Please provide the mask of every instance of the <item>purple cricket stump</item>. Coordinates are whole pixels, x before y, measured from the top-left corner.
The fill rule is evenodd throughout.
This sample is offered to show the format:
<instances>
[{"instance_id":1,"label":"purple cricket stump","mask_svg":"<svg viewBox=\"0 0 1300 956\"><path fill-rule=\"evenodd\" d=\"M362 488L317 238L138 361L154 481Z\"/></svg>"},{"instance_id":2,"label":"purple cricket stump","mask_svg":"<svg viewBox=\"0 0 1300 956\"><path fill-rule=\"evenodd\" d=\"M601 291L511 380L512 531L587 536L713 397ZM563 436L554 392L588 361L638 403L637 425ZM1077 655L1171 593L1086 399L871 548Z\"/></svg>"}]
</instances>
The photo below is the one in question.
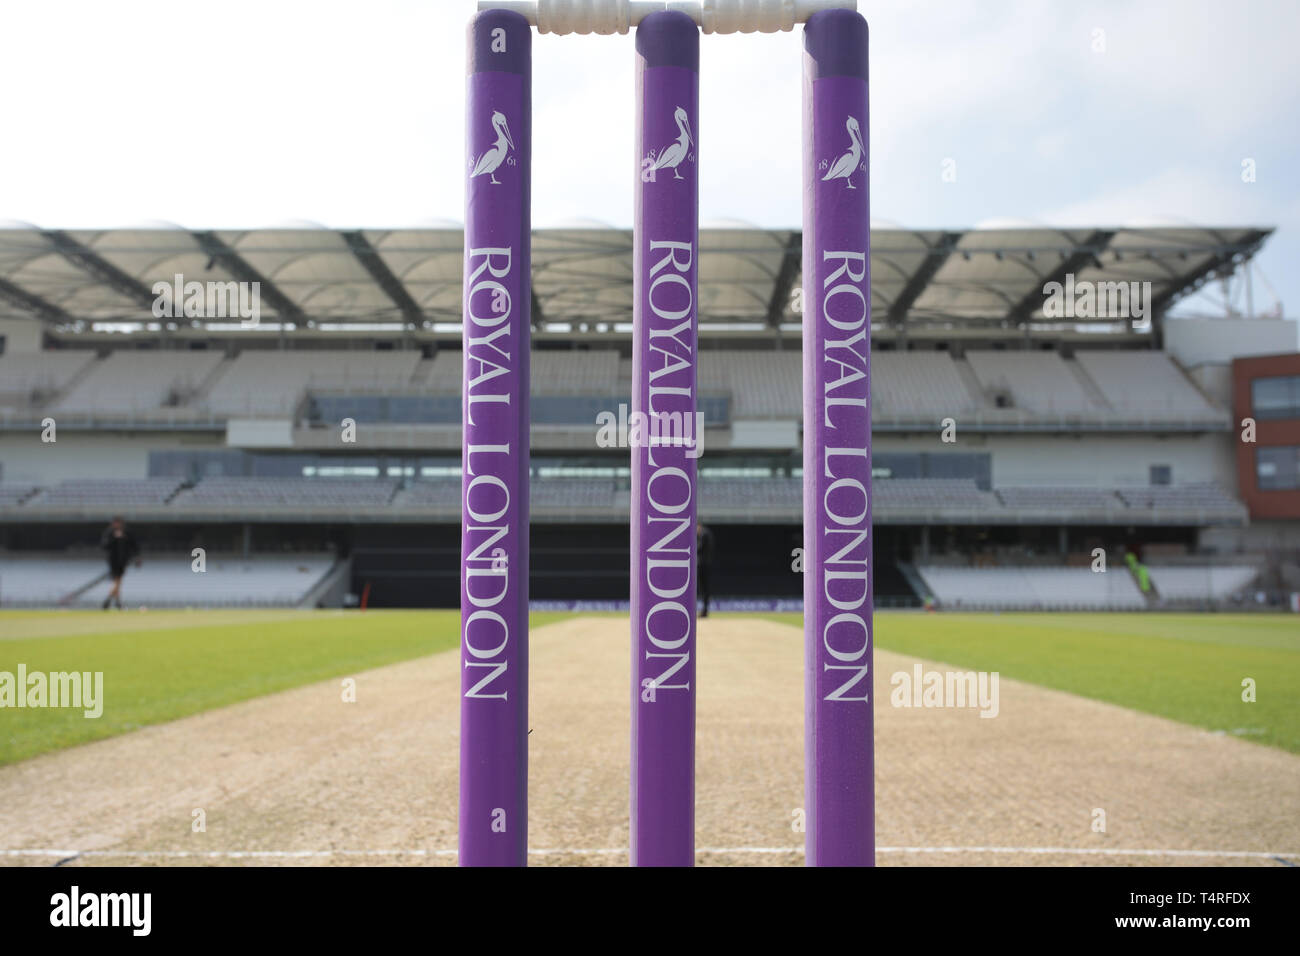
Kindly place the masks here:
<instances>
[{"instance_id":1,"label":"purple cricket stump","mask_svg":"<svg viewBox=\"0 0 1300 956\"><path fill-rule=\"evenodd\" d=\"M473 17L468 29L467 142L463 328L464 372L462 419L461 715L459 801L459 864L465 866L527 865L529 457L529 366L531 287L530 268L531 30L523 15L492 10Z\"/></svg>"},{"instance_id":2,"label":"purple cricket stump","mask_svg":"<svg viewBox=\"0 0 1300 956\"><path fill-rule=\"evenodd\" d=\"M804 451L806 863L819 866L874 865L874 775L872 690L872 571L870 386L870 229L868 159L868 28L863 16L849 10L813 13L805 26L804 122L803 337Z\"/></svg>"},{"instance_id":3,"label":"purple cricket stump","mask_svg":"<svg viewBox=\"0 0 1300 956\"><path fill-rule=\"evenodd\" d=\"M699 32L694 22L681 12L655 12L636 28L637 170L634 230L634 318L632 412L628 423L631 454L631 611L632 687L630 833L631 863L635 866L692 866L694 862L694 768L696 641L696 542L698 430L697 403L697 340L698 186L696 140L698 105Z\"/></svg>"}]
</instances>

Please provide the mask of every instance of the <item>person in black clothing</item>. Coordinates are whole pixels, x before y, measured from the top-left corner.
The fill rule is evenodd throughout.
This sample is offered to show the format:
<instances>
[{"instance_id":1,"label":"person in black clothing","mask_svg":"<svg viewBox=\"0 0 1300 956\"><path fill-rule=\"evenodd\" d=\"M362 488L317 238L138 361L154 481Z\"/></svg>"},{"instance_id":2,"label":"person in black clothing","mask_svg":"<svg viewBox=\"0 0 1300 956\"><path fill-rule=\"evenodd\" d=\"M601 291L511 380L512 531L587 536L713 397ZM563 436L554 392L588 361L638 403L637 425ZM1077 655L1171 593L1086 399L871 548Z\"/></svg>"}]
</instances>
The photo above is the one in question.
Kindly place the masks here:
<instances>
[{"instance_id":1,"label":"person in black clothing","mask_svg":"<svg viewBox=\"0 0 1300 956\"><path fill-rule=\"evenodd\" d=\"M703 601L702 616L708 617L711 590L710 585L710 571L713 558L714 544L713 532L701 523L697 523L697 572L698 598Z\"/></svg>"},{"instance_id":2,"label":"person in black clothing","mask_svg":"<svg viewBox=\"0 0 1300 956\"><path fill-rule=\"evenodd\" d=\"M141 565L139 545L134 535L125 528L123 519L119 516L115 516L101 538L101 547L105 552L109 567L109 576L113 583L108 595L102 605L102 609L107 609L114 600L118 609L122 609L121 594L121 582L128 564L134 559L137 567Z\"/></svg>"}]
</instances>

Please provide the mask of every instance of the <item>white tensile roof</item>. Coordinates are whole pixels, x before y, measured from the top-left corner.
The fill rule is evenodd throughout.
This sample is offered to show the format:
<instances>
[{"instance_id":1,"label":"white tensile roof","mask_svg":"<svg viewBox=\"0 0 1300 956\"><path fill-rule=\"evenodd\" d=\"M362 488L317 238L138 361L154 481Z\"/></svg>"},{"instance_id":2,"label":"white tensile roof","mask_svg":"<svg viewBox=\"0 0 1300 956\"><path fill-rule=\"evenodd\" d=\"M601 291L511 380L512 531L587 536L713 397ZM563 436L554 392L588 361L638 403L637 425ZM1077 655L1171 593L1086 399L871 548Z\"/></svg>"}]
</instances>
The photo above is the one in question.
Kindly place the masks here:
<instances>
[{"instance_id":1,"label":"white tensile roof","mask_svg":"<svg viewBox=\"0 0 1300 956\"><path fill-rule=\"evenodd\" d=\"M187 281L260 281L262 322L402 322L417 327L460 322L463 232L452 223L431 228L375 229L284 228L210 231L169 228L51 230L34 227L0 228L0 317L26 317L65 327L89 321L150 321L154 284L183 275ZM873 228L871 258L873 324L963 326L1051 323L1042 316L1045 284L1073 273L1076 282L1149 282L1156 313L1256 252L1273 230L1268 227L1055 228L1033 226L962 231ZM740 226L703 228L700 234L699 316L702 323L756 327L798 324L792 293L801 283L801 232ZM574 322L629 322L632 314L632 233L626 229L576 227L538 230L533 233L534 321L539 327Z\"/></svg>"}]
</instances>

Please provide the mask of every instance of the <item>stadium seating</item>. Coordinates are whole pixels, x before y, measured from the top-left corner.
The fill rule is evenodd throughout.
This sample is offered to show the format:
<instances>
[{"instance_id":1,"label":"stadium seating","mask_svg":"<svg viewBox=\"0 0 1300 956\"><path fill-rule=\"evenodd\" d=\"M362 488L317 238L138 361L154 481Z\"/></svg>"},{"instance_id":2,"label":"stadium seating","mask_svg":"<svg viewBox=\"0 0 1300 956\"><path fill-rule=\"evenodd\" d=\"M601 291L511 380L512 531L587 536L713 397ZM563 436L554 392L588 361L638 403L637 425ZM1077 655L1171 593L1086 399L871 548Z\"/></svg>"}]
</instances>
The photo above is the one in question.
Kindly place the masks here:
<instances>
[{"instance_id":1,"label":"stadium seating","mask_svg":"<svg viewBox=\"0 0 1300 956\"><path fill-rule=\"evenodd\" d=\"M1121 509L1125 506L1112 490L1090 487L1052 486L1018 486L1014 487L1000 487L995 490L997 496L1006 507L1019 510L1074 511L1091 511Z\"/></svg>"},{"instance_id":2,"label":"stadium seating","mask_svg":"<svg viewBox=\"0 0 1300 956\"><path fill-rule=\"evenodd\" d=\"M1185 512L1202 512L1232 514L1243 513L1244 506L1223 489L1213 484L1197 484L1119 488L1117 494L1129 508L1149 510L1155 509Z\"/></svg>"},{"instance_id":3,"label":"stadium seating","mask_svg":"<svg viewBox=\"0 0 1300 956\"><path fill-rule=\"evenodd\" d=\"M802 478L777 476L757 478L706 478L700 482L700 502L706 516L731 515L760 515L779 516L783 519L802 513ZM872 486L873 508L877 514L919 513L929 515L949 510L962 511L996 509L1002 507L992 493L980 490L970 479L889 479L875 481Z\"/></svg>"},{"instance_id":4,"label":"stadium seating","mask_svg":"<svg viewBox=\"0 0 1300 956\"><path fill-rule=\"evenodd\" d=\"M339 510L346 514L348 509L386 507L393 497L398 481L392 478L294 478L272 477L211 477L201 481L177 495L171 506L178 510L254 511L271 510Z\"/></svg>"},{"instance_id":5,"label":"stadium seating","mask_svg":"<svg viewBox=\"0 0 1300 956\"><path fill-rule=\"evenodd\" d=\"M1222 417L1224 413L1214 408L1180 371L1165 353L1153 351L1082 351L1076 353L1076 360L1102 392L1113 407L1130 415L1168 419L1198 419Z\"/></svg>"},{"instance_id":6,"label":"stadium seating","mask_svg":"<svg viewBox=\"0 0 1300 956\"><path fill-rule=\"evenodd\" d=\"M160 507L166 504L181 485L180 478L151 478L138 480L120 479L70 479L43 490L23 503L24 508L68 509L80 511L103 512L107 516L116 511L128 512L136 508Z\"/></svg>"},{"instance_id":7,"label":"stadium seating","mask_svg":"<svg viewBox=\"0 0 1300 956\"><path fill-rule=\"evenodd\" d=\"M532 479L530 490L530 508L533 514L587 514L597 517L628 509L628 492L624 487L621 491L613 480L607 478L553 477ZM415 481L396 493L392 505L397 510L431 511L452 515L459 514L462 481L458 478Z\"/></svg>"},{"instance_id":8,"label":"stadium seating","mask_svg":"<svg viewBox=\"0 0 1300 956\"><path fill-rule=\"evenodd\" d=\"M72 557L50 554L20 555L0 552L0 607L35 607L56 605L107 572L107 567L103 558L86 556Z\"/></svg>"},{"instance_id":9,"label":"stadium seating","mask_svg":"<svg viewBox=\"0 0 1300 956\"><path fill-rule=\"evenodd\" d=\"M531 354L531 392L536 395L574 395L607 397L619 394L619 355L614 350L569 351L534 350Z\"/></svg>"},{"instance_id":10,"label":"stadium seating","mask_svg":"<svg viewBox=\"0 0 1300 956\"><path fill-rule=\"evenodd\" d=\"M152 607L290 607L299 605L334 563L331 556L319 555L236 558L208 557L203 574L193 571L190 554L149 555L141 567L129 570L122 589L124 604ZM72 602L72 606L99 607L110 586L105 582L92 588Z\"/></svg>"},{"instance_id":11,"label":"stadium seating","mask_svg":"<svg viewBox=\"0 0 1300 956\"><path fill-rule=\"evenodd\" d=\"M170 351L122 351L112 352L108 357L90 365L87 370L52 407L57 411L84 413L105 417L119 415L123 416L177 408L189 402L222 361L221 353L208 351L192 352Z\"/></svg>"},{"instance_id":12,"label":"stadium seating","mask_svg":"<svg viewBox=\"0 0 1300 956\"><path fill-rule=\"evenodd\" d=\"M46 402L58 395L95 360L95 353L87 350L64 350L0 356L0 405L18 407Z\"/></svg>"},{"instance_id":13,"label":"stadium seating","mask_svg":"<svg viewBox=\"0 0 1300 956\"><path fill-rule=\"evenodd\" d=\"M966 358L986 393L1005 392L1010 394L1017 408L1048 415L1065 415L1097 412L1106 409L1088 394L1058 353L1043 351L984 351L974 350L966 353Z\"/></svg>"},{"instance_id":14,"label":"stadium seating","mask_svg":"<svg viewBox=\"0 0 1300 956\"><path fill-rule=\"evenodd\" d=\"M417 365L415 385L422 391L439 396L460 395L463 378L463 352L440 350L433 359Z\"/></svg>"},{"instance_id":15,"label":"stadium seating","mask_svg":"<svg viewBox=\"0 0 1300 956\"><path fill-rule=\"evenodd\" d=\"M219 352L119 351L100 361L87 351L49 351L27 356L0 356L0 410L45 407L108 419L164 413L176 418L285 417L297 415L308 392L342 395L408 394L428 396L460 395L463 372L462 352L447 349L426 360L417 351L247 350L224 362ZM1165 353L1153 351L1084 351L1068 361L1053 351L971 351L959 362L943 351L876 351L871 358L872 417L878 422L931 422L947 415L1000 423L1068 418L1083 421L1222 423L1228 413L1211 405ZM800 351L709 350L700 352L699 387L701 394L730 395L733 420L799 419L802 406L802 357ZM612 349L576 350L535 349L531 354L531 386L534 396L613 399L629 393L631 362ZM997 408L991 400L997 392L1010 395L1013 408Z\"/></svg>"},{"instance_id":16,"label":"stadium seating","mask_svg":"<svg viewBox=\"0 0 1300 956\"><path fill-rule=\"evenodd\" d=\"M949 354L945 352L882 352L873 353L871 359L871 387L873 419L931 419L973 411L982 405L981 399L970 391Z\"/></svg>"},{"instance_id":17,"label":"stadium seating","mask_svg":"<svg viewBox=\"0 0 1300 956\"><path fill-rule=\"evenodd\" d=\"M972 479L888 479L873 481L872 488L876 508L886 510L937 512L946 509L995 509L1000 507L998 500L991 492L980 490Z\"/></svg>"},{"instance_id":18,"label":"stadium seating","mask_svg":"<svg viewBox=\"0 0 1300 956\"><path fill-rule=\"evenodd\" d=\"M400 510L434 510L459 513L462 482L459 477L441 479L413 481L406 487L398 491L393 498L393 507Z\"/></svg>"},{"instance_id":19,"label":"stadium seating","mask_svg":"<svg viewBox=\"0 0 1300 956\"><path fill-rule=\"evenodd\" d=\"M784 516L799 512L802 507L802 478L778 477L763 478L706 478L699 483L699 498L701 511L706 517L723 514L768 515Z\"/></svg>"},{"instance_id":20,"label":"stadium seating","mask_svg":"<svg viewBox=\"0 0 1300 956\"><path fill-rule=\"evenodd\" d=\"M0 484L0 509L16 507L29 498L38 490L36 486L29 484L10 483L12 484Z\"/></svg>"},{"instance_id":21,"label":"stadium seating","mask_svg":"<svg viewBox=\"0 0 1300 956\"><path fill-rule=\"evenodd\" d=\"M123 603L128 606L167 607L240 607L295 606L301 603L335 563L332 554L241 557L208 556L204 573L193 571L191 554L187 553L147 554L140 568L129 568L123 586ZM112 584L104 576L107 568L103 558L57 554L20 555L0 552L0 607L64 606L86 608L100 607Z\"/></svg>"},{"instance_id":22,"label":"stadium seating","mask_svg":"<svg viewBox=\"0 0 1300 956\"><path fill-rule=\"evenodd\" d=\"M556 509L567 511L590 511L601 514L617 507L619 495L615 482L609 479L589 478L547 478L533 481L530 491L530 505L533 511ZM628 493L625 489L622 493L624 499L628 499Z\"/></svg>"},{"instance_id":23,"label":"stadium seating","mask_svg":"<svg viewBox=\"0 0 1300 956\"><path fill-rule=\"evenodd\" d=\"M1151 580L1160 598L1168 602L1189 602L1220 601L1246 590L1259 575L1259 568L1249 565L1175 566L1148 565Z\"/></svg>"},{"instance_id":24,"label":"stadium seating","mask_svg":"<svg viewBox=\"0 0 1300 956\"><path fill-rule=\"evenodd\" d=\"M381 509L459 512L460 477L415 480L400 488L398 478L318 477L210 477L184 487L180 478L129 480L73 479L41 490L24 483L0 485L0 509L13 512L59 509L98 514L163 509L179 515L189 512L327 511L333 509ZM941 516L1003 518L1012 512L1087 520L1159 519L1167 517L1217 521L1241 521L1246 514L1244 505L1224 489L1208 484L1111 489L1067 486L1019 486L981 490L972 479L892 478L872 482L872 508L878 517L924 521ZM706 517L745 520L763 514L796 521L802 509L802 478L781 476L727 477L705 475L700 482L700 498ZM607 477L533 477L531 492L532 507L540 514L580 512L611 517L627 508L628 487Z\"/></svg>"},{"instance_id":25,"label":"stadium seating","mask_svg":"<svg viewBox=\"0 0 1300 956\"><path fill-rule=\"evenodd\" d=\"M796 419L802 416L802 359L800 351L770 352L732 352L704 350L699 355L698 388L703 393L729 393L732 398L732 417L736 419Z\"/></svg>"},{"instance_id":26,"label":"stadium seating","mask_svg":"<svg viewBox=\"0 0 1300 956\"><path fill-rule=\"evenodd\" d=\"M981 568L922 565L916 569L940 606L950 609L989 610L993 609L1094 610L1143 609L1147 603L1127 570L1118 569L1098 574L1087 568L1050 567Z\"/></svg>"},{"instance_id":27,"label":"stadium seating","mask_svg":"<svg viewBox=\"0 0 1300 956\"><path fill-rule=\"evenodd\" d=\"M420 361L420 353L413 351L276 350L266 351L246 350L224 367L198 404L213 414L234 417L284 417L294 415L308 390L369 392L410 387Z\"/></svg>"}]
</instances>

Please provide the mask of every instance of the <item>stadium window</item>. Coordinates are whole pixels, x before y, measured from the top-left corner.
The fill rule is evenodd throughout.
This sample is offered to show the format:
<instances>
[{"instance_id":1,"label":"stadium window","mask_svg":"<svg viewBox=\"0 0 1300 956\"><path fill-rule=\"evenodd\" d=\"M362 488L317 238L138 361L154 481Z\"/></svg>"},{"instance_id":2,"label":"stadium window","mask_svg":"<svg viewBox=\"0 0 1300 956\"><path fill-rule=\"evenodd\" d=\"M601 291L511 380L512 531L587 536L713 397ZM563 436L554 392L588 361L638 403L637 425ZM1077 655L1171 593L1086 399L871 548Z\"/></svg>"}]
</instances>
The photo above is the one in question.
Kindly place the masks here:
<instances>
[{"instance_id":1,"label":"stadium window","mask_svg":"<svg viewBox=\"0 0 1300 956\"><path fill-rule=\"evenodd\" d=\"M1153 486L1169 486L1172 482L1172 466L1168 465L1151 465L1149 471L1149 483Z\"/></svg>"},{"instance_id":2,"label":"stadium window","mask_svg":"<svg viewBox=\"0 0 1300 956\"><path fill-rule=\"evenodd\" d=\"M319 477L324 478L347 477L379 477L380 472L377 465L322 465L318 466L303 466L302 471L303 477Z\"/></svg>"},{"instance_id":3,"label":"stadium window","mask_svg":"<svg viewBox=\"0 0 1300 956\"><path fill-rule=\"evenodd\" d=\"M1255 378L1251 384L1253 414L1259 420L1270 420L1300 417L1300 376L1271 376Z\"/></svg>"},{"instance_id":4,"label":"stadium window","mask_svg":"<svg viewBox=\"0 0 1300 956\"><path fill-rule=\"evenodd\" d=\"M462 469L460 465L421 465L419 473L419 477L428 479L449 478L458 478L462 477Z\"/></svg>"},{"instance_id":5,"label":"stadium window","mask_svg":"<svg viewBox=\"0 0 1300 956\"><path fill-rule=\"evenodd\" d=\"M1300 446L1271 446L1258 448L1256 452L1256 464L1257 486L1259 490L1293 490L1300 489Z\"/></svg>"},{"instance_id":6,"label":"stadium window","mask_svg":"<svg viewBox=\"0 0 1300 956\"><path fill-rule=\"evenodd\" d=\"M763 478L779 476L779 472L771 467L755 466L709 466L699 468L699 475L701 479L725 478Z\"/></svg>"}]
</instances>

